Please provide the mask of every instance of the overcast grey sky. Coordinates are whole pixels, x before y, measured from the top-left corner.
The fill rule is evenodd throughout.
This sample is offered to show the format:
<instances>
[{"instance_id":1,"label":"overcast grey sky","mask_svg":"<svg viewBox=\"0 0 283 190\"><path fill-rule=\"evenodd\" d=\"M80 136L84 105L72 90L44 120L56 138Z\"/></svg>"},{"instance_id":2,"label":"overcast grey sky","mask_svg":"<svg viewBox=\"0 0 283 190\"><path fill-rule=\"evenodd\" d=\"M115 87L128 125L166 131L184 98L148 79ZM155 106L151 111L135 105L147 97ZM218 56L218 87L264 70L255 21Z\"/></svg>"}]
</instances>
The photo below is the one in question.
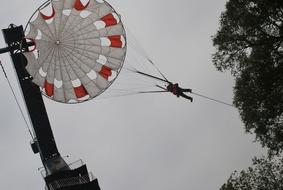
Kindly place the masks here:
<instances>
[{"instance_id":1,"label":"overcast grey sky","mask_svg":"<svg viewBox=\"0 0 283 190\"><path fill-rule=\"evenodd\" d=\"M169 94L154 94L95 100L77 105L65 105L45 99L47 109L57 143L62 155L71 155L70 161L82 158L93 173L98 177L102 190L189 190L211 190L218 189L227 179L234 170L249 167L252 157L265 153L258 144L253 142L255 136L244 134L243 124L236 109L195 97L193 105L182 99L178 99ZM170 80L179 82L182 86L191 88L197 92L231 103L234 80L229 73L221 73L216 71L211 61L211 55L214 51L210 37L216 33L220 13L224 10L225 0L210 1L206 0L176 0L172 1L156 0L126 0L120 1L108 0L121 15L126 27L129 28L155 63ZM43 189L44 182L37 170L41 165L39 156L33 154L29 145L30 138L2 72L0 72L1 105L0 114L1 121L0 130L0 189L24 189L34 190ZM0 27L5 28L11 23L25 25L29 17L43 1L39 0L11 0L1 2L0 15ZM8 55L1 55L0 58L15 88L17 88L13 69ZM0 42L1 47L5 46L2 36ZM16 89L18 96L20 92Z\"/></svg>"}]
</instances>

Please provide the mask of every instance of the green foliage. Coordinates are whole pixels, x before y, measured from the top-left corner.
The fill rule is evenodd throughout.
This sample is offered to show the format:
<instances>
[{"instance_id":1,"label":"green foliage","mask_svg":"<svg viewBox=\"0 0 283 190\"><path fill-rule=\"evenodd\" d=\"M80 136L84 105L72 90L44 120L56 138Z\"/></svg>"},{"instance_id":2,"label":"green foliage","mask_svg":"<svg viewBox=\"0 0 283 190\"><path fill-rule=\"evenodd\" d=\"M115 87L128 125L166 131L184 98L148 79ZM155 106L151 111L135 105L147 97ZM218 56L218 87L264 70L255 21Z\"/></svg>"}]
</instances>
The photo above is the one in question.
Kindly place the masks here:
<instances>
[{"instance_id":1,"label":"green foliage","mask_svg":"<svg viewBox=\"0 0 283 190\"><path fill-rule=\"evenodd\" d=\"M246 170L239 172L235 171L230 177L226 183L219 190L283 190L283 158L276 157L272 157L268 158L263 157L261 158L254 158L252 167L250 167Z\"/></svg>"},{"instance_id":2,"label":"green foliage","mask_svg":"<svg viewBox=\"0 0 283 190\"><path fill-rule=\"evenodd\" d=\"M283 30L283 4L282 0L273 0L269 1L263 0L230 0L226 5L226 11L222 13L220 22L221 26L217 34L213 40L214 44L217 48L217 52L213 56L213 60L217 68L222 71L229 69L235 75L242 71L246 66L245 62L248 58L254 47L263 46L270 46L273 55L278 57L280 46L282 42L282 36L279 32Z\"/></svg>"},{"instance_id":3,"label":"green foliage","mask_svg":"<svg viewBox=\"0 0 283 190\"><path fill-rule=\"evenodd\" d=\"M283 149L283 0L230 0L226 5L226 11L221 15L220 28L213 40L214 46L218 49L213 56L213 61L217 69L221 71L229 70L236 79L236 84L234 90L234 104L239 110L247 132L255 133L257 139L264 146L269 148L271 154L279 154Z\"/></svg>"}]
</instances>

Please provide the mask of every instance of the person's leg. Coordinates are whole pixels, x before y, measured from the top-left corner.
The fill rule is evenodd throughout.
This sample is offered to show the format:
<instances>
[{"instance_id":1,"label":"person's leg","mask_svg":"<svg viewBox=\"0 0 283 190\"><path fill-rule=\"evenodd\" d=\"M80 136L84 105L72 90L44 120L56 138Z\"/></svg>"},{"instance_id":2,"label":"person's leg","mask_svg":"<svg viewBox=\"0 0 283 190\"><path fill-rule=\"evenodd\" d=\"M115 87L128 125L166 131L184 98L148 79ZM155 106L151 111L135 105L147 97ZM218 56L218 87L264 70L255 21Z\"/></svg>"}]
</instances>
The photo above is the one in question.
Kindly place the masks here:
<instances>
[{"instance_id":1,"label":"person's leg","mask_svg":"<svg viewBox=\"0 0 283 190\"><path fill-rule=\"evenodd\" d=\"M180 96L182 96L182 97L187 99L191 101L192 102L193 102L193 98L189 96L185 95L187 94L181 93Z\"/></svg>"},{"instance_id":2,"label":"person's leg","mask_svg":"<svg viewBox=\"0 0 283 190\"><path fill-rule=\"evenodd\" d=\"M183 92L187 92L191 93L192 91L192 89L182 89Z\"/></svg>"}]
</instances>

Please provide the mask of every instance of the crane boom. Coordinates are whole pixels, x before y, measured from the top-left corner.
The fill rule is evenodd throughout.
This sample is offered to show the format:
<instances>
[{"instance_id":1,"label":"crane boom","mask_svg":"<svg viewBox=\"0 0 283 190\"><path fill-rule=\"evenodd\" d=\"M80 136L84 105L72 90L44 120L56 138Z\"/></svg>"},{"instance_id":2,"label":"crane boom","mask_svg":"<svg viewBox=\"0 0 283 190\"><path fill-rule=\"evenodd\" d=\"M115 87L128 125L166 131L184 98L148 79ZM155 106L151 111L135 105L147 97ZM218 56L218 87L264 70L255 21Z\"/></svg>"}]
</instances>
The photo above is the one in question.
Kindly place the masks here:
<instances>
[{"instance_id":1,"label":"crane boom","mask_svg":"<svg viewBox=\"0 0 283 190\"><path fill-rule=\"evenodd\" d=\"M6 42L8 47L0 49L0 54L3 53L9 52L15 69L22 92L23 97L32 123L33 132L35 137L31 144L33 151L35 154L39 153L45 170L44 178L46 183L46 187L50 190L58 190L62 189L67 190L79 189L92 190L100 190L97 179L93 179L87 170L86 165L82 164L79 168L71 169L61 156L57 148L55 140L41 93L40 88L32 82L32 78L26 70L27 61L22 53L28 50L28 47L34 45L32 42L27 42L24 37L23 27L21 26L10 25L10 27L2 30Z\"/></svg>"}]
</instances>

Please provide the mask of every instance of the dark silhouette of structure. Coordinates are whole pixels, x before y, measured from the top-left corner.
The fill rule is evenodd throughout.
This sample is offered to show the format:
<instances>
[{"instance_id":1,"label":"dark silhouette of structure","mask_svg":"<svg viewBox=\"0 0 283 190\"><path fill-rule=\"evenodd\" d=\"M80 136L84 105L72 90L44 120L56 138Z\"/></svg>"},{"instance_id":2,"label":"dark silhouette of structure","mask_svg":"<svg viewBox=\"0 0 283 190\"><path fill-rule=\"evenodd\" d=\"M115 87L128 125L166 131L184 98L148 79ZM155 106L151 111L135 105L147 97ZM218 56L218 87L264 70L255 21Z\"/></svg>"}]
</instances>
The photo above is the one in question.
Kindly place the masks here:
<instances>
[{"instance_id":1,"label":"dark silhouette of structure","mask_svg":"<svg viewBox=\"0 0 283 190\"><path fill-rule=\"evenodd\" d=\"M35 45L31 42L27 43L24 37L23 27L21 26L10 25L8 29L3 29L3 34L8 47L0 49L0 54L9 52L13 62L18 78L31 121L35 138L32 140L31 145L32 149L35 154L39 153L41 159L45 170L42 173L46 183L46 189L51 190L100 190L97 179L94 178L91 173L89 173L86 166L81 162L80 167L74 168L67 164L58 151L47 114L39 87L32 82L32 78L28 73L25 68L27 61L23 54L23 52L27 51L29 46Z\"/></svg>"}]
</instances>

